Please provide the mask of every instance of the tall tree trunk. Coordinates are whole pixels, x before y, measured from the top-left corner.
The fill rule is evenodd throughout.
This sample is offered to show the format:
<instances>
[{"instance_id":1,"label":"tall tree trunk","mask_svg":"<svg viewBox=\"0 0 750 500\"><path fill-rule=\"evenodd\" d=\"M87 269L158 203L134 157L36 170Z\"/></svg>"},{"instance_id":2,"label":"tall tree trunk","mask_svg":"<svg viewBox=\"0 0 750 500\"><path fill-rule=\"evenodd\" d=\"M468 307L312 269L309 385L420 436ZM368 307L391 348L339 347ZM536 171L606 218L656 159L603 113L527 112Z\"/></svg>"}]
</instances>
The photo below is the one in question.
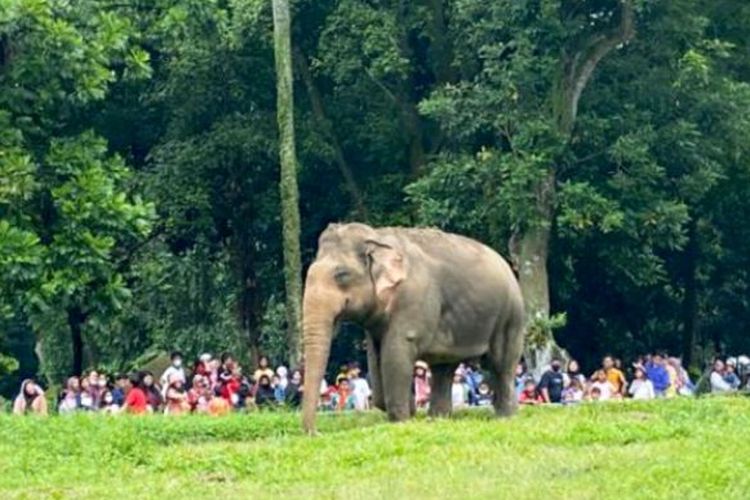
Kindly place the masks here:
<instances>
[{"instance_id":1,"label":"tall tree trunk","mask_svg":"<svg viewBox=\"0 0 750 500\"><path fill-rule=\"evenodd\" d=\"M72 373L77 376L81 375L83 371L84 342L82 335L82 328L86 318L85 315L78 306L67 309L67 320L69 329L71 336L71 342L73 357Z\"/></svg>"},{"instance_id":2,"label":"tall tree trunk","mask_svg":"<svg viewBox=\"0 0 750 500\"><path fill-rule=\"evenodd\" d=\"M511 240L511 253L519 273L519 280L527 311L527 340L525 352L525 359L530 369L538 374L556 357L567 358L567 353L558 346L549 327L550 309L547 263L550 233L554 218L554 201L556 185L555 169L553 165L535 187L536 206L537 210L536 219ZM564 53L561 57L560 78L550 97L557 130L563 141L569 141L574 130L580 99L596 68L605 56L622 44L630 40L634 34L634 13L632 0L620 0L620 23L608 33L597 33L587 40L569 57Z\"/></svg>"},{"instance_id":3,"label":"tall tree trunk","mask_svg":"<svg viewBox=\"0 0 750 500\"><path fill-rule=\"evenodd\" d=\"M291 364L299 364L301 360L301 295L302 291L301 276L299 197L298 193L293 108L293 94L290 13L288 0L272 0L274 29L274 47L277 81L277 116L279 132L279 148L281 168L280 189L283 229L283 243L287 325L289 358Z\"/></svg>"},{"instance_id":4,"label":"tall tree trunk","mask_svg":"<svg viewBox=\"0 0 750 500\"><path fill-rule=\"evenodd\" d=\"M682 352L684 367L690 367L695 363L700 362L700 350L698 346L700 327L698 309L698 284L696 275L700 249L697 233L697 222L692 217L688 226L688 241L685 251L685 271L684 282L685 292L683 302L683 336L682 341L683 345ZM702 365L696 367L702 370Z\"/></svg>"}]
</instances>

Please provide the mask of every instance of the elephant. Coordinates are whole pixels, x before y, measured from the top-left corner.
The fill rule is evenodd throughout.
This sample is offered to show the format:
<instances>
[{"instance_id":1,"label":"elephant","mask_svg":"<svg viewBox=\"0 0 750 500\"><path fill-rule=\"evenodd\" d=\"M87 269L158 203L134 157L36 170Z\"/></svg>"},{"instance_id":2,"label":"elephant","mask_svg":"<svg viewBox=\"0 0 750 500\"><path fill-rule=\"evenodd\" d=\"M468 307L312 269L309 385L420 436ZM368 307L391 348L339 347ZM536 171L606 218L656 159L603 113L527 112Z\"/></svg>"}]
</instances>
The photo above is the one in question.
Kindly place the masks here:
<instances>
[{"instance_id":1,"label":"elephant","mask_svg":"<svg viewBox=\"0 0 750 500\"><path fill-rule=\"evenodd\" d=\"M302 424L305 431L314 434L317 398L328 361L333 336L340 322L354 322L366 331L367 357L374 406L385 411L390 421L404 421L413 415L412 375L415 362L420 359L430 364L432 372L430 416L448 416L451 412L451 386L456 366L465 360L482 360L491 373L491 385L495 394L493 403L496 416L510 416L516 411L515 370L523 349L525 316L523 299L516 277L507 262L492 249L470 238L429 228L386 227L376 228L360 223L329 224L320 235L317 254L306 275L303 302L304 390Z\"/></svg>"}]
</instances>

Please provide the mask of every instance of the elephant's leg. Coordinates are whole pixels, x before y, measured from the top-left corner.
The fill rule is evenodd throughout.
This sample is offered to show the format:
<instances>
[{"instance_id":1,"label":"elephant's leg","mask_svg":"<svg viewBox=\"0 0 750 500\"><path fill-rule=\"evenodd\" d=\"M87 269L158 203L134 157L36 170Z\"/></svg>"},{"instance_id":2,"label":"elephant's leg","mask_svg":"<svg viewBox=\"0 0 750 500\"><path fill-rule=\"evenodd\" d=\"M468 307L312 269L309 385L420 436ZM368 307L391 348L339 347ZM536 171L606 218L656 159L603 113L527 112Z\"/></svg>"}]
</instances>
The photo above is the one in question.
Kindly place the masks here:
<instances>
[{"instance_id":1,"label":"elephant's leg","mask_svg":"<svg viewBox=\"0 0 750 500\"><path fill-rule=\"evenodd\" d=\"M431 374L432 372L430 403L429 412L430 416L449 416L452 410L451 391L453 377L456 367L452 365L436 365L431 367Z\"/></svg>"},{"instance_id":2,"label":"elephant's leg","mask_svg":"<svg viewBox=\"0 0 750 500\"><path fill-rule=\"evenodd\" d=\"M367 352L368 370L370 375L370 379L372 395L372 403L374 407L384 411L386 410L385 401L383 392L382 377L380 367L380 360L379 347L376 341L369 332L366 337L367 341Z\"/></svg>"},{"instance_id":3,"label":"elephant's leg","mask_svg":"<svg viewBox=\"0 0 750 500\"><path fill-rule=\"evenodd\" d=\"M515 371L522 352L524 337L521 321L511 320L497 326L491 342L489 356L492 374L492 382L494 393L494 407L496 415L502 417L511 416L517 411L518 403L515 388Z\"/></svg>"},{"instance_id":4,"label":"elephant's leg","mask_svg":"<svg viewBox=\"0 0 750 500\"><path fill-rule=\"evenodd\" d=\"M392 334L384 339L380 353L380 365L386 411L390 420L395 421L402 421L408 419L412 414L411 409L413 396L412 391L412 380L413 368L416 358L415 349L413 343Z\"/></svg>"}]
</instances>

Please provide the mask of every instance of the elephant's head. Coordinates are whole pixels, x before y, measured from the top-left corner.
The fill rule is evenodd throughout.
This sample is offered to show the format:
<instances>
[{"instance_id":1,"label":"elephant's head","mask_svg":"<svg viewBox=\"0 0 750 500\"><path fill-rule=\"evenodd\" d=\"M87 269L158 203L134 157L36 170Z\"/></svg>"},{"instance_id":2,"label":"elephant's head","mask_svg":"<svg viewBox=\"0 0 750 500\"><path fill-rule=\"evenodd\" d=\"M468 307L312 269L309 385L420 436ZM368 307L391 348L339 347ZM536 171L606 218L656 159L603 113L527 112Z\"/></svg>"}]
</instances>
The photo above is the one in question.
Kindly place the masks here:
<instances>
[{"instance_id":1,"label":"elephant's head","mask_svg":"<svg viewBox=\"0 0 750 500\"><path fill-rule=\"evenodd\" d=\"M386 319L396 300L396 289L406 276L408 263L398 241L393 236L384 236L371 227L361 224L331 224L320 236L317 256L308 271L305 286L303 309L303 334L305 361L305 373L303 411L303 428L312 434L315 428L315 414L320 386L327 364L335 326L339 321L346 320L367 324Z\"/></svg>"}]
</instances>

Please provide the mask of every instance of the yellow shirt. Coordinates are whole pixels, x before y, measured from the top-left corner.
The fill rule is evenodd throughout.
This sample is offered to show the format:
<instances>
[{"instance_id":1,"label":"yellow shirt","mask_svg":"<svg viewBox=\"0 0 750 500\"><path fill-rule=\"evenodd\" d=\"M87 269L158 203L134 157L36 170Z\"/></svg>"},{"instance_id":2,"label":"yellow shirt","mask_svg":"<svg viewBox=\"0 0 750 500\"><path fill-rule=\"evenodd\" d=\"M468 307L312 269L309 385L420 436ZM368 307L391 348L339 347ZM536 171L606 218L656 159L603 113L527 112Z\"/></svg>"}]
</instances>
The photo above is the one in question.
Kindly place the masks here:
<instances>
[{"instance_id":1,"label":"yellow shirt","mask_svg":"<svg viewBox=\"0 0 750 500\"><path fill-rule=\"evenodd\" d=\"M607 379L614 388L616 392L621 393L622 389L626 382L624 375L619 369L613 367L606 371Z\"/></svg>"}]
</instances>

